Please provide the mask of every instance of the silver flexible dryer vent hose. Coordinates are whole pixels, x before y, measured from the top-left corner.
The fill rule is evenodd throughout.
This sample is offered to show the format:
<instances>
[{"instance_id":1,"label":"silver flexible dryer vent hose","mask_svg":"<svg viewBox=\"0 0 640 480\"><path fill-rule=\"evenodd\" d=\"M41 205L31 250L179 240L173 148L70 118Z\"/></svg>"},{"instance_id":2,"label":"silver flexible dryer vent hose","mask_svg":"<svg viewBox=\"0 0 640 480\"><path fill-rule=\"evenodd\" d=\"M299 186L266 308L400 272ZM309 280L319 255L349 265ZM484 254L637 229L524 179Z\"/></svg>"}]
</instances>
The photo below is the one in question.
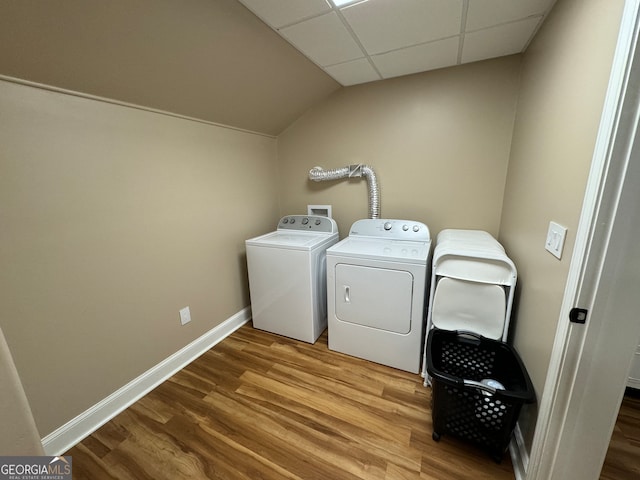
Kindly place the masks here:
<instances>
[{"instance_id":1,"label":"silver flexible dryer vent hose","mask_svg":"<svg viewBox=\"0 0 640 480\"><path fill-rule=\"evenodd\" d=\"M360 164L355 165L350 165L342 168L326 170L318 166L312 168L309 173L309 178L315 182L355 177L365 177L368 183L369 191L369 218L376 219L380 217L380 208L379 189L375 173L371 166Z\"/></svg>"}]
</instances>

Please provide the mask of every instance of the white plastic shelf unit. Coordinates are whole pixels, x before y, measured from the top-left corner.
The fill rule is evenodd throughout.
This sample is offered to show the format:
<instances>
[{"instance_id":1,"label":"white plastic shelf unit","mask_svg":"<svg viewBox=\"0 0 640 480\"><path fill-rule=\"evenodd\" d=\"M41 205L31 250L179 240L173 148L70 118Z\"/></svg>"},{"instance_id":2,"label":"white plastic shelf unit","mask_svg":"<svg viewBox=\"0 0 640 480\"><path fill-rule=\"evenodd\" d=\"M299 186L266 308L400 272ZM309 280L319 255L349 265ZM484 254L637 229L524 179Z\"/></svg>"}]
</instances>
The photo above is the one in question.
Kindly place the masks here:
<instances>
[{"instance_id":1,"label":"white plastic shelf unit","mask_svg":"<svg viewBox=\"0 0 640 480\"><path fill-rule=\"evenodd\" d=\"M427 316L426 335L433 328L471 331L495 340L507 341L513 300L517 278L516 266L506 254L502 245L488 232L477 230L446 229L440 232L437 238L432 260L432 268ZM425 342L424 360L426 360L426 340Z\"/></svg>"}]
</instances>

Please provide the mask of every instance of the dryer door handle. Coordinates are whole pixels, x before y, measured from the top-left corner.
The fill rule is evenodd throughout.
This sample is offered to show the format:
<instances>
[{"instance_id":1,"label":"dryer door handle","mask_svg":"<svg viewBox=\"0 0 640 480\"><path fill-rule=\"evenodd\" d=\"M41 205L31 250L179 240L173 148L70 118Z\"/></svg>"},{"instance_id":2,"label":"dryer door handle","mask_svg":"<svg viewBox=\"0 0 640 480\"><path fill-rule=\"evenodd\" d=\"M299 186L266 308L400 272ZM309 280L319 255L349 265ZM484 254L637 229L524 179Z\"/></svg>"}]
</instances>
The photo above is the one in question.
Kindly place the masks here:
<instances>
[{"instance_id":1,"label":"dryer door handle","mask_svg":"<svg viewBox=\"0 0 640 480\"><path fill-rule=\"evenodd\" d=\"M350 286L346 285L344 285L344 299L345 303L350 303Z\"/></svg>"}]
</instances>

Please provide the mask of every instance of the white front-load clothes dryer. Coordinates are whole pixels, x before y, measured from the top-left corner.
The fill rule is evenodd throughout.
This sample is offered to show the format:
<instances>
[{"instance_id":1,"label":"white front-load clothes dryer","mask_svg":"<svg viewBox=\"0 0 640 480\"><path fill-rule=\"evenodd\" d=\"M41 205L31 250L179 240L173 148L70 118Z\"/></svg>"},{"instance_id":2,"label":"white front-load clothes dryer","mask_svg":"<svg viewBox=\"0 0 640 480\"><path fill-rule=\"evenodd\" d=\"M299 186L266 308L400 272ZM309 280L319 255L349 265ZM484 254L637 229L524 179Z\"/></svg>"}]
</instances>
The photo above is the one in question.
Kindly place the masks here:
<instances>
[{"instance_id":1,"label":"white front-load clothes dryer","mask_svg":"<svg viewBox=\"0 0 640 480\"><path fill-rule=\"evenodd\" d=\"M428 265L431 243L429 229L425 224L411 220L367 219L356 221L352 226L348 237L327 250L328 341L330 349L417 374L420 368L425 321L425 295L428 279Z\"/></svg>"},{"instance_id":2,"label":"white front-load clothes dryer","mask_svg":"<svg viewBox=\"0 0 640 480\"><path fill-rule=\"evenodd\" d=\"M326 249L339 241L337 223L331 217L292 215L282 218L279 222L276 231L245 241L246 247L253 326L256 328L310 343L314 343L327 326L326 305Z\"/></svg>"}]
</instances>

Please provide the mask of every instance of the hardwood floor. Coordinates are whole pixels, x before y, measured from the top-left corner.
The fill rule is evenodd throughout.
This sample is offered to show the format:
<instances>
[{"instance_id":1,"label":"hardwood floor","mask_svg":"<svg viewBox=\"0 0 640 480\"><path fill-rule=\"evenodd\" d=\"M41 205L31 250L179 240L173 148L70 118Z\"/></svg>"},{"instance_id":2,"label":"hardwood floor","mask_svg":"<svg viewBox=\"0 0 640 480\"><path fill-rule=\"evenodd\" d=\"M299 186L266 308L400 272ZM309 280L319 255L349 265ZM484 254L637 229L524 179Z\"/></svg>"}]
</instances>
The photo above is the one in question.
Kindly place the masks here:
<instances>
[{"instance_id":1,"label":"hardwood floor","mask_svg":"<svg viewBox=\"0 0 640 480\"><path fill-rule=\"evenodd\" d=\"M602 480L637 480L640 476L640 392L630 392L624 397L616 423L600 478Z\"/></svg>"},{"instance_id":2,"label":"hardwood floor","mask_svg":"<svg viewBox=\"0 0 640 480\"><path fill-rule=\"evenodd\" d=\"M306 479L339 480L360 479L415 480L514 479L513 469L508 453L498 465L483 451L447 436L437 443L431 439L430 389L423 387L421 377L327 350L326 332L313 346L256 330L248 323L66 453L73 456L73 479L154 479Z\"/></svg>"}]
</instances>

